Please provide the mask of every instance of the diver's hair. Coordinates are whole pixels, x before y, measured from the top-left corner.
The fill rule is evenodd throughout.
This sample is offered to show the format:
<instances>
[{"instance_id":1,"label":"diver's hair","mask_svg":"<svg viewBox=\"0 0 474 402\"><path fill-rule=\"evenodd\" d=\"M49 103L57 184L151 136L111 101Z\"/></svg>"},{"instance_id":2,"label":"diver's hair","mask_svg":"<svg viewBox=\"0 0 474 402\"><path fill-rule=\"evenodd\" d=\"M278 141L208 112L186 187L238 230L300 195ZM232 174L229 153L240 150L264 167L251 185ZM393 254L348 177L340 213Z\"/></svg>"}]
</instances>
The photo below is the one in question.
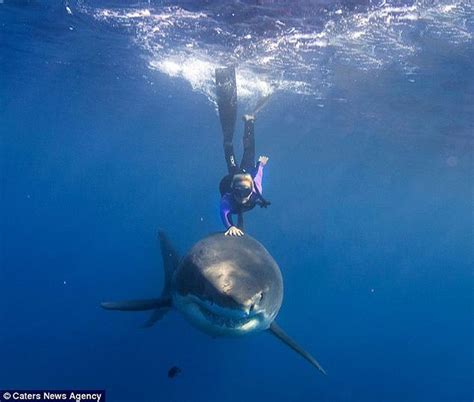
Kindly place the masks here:
<instances>
[{"instance_id":1,"label":"diver's hair","mask_svg":"<svg viewBox=\"0 0 474 402\"><path fill-rule=\"evenodd\" d=\"M231 182L231 188L235 188L234 187L237 181L250 181L252 188L253 186L253 180L252 176L248 173L238 173L234 175Z\"/></svg>"}]
</instances>

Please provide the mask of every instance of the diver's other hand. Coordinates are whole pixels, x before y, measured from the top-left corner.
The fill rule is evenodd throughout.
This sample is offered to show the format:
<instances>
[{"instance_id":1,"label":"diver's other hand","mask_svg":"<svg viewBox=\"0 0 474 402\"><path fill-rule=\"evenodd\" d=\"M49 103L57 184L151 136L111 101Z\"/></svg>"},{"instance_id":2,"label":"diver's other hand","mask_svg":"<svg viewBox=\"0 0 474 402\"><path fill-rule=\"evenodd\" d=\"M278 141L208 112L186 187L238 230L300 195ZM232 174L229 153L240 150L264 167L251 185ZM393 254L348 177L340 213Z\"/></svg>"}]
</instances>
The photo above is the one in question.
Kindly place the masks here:
<instances>
[{"instance_id":1,"label":"diver's other hand","mask_svg":"<svg viewBox=\"0 0 474 402\"><path fill-rule=\"evenodd\" d=\"M265 166L267 163L269 159L267 156L260 156L258 160L262 166Z\"/></svg>"},{"instance_id":2,"label":"diver's other hand","mask_svg":"<svg viewBox=\"0 0 474 402\"><path fill-rule=\"evenodd\" d=\"M225 233L225 236L239 236L239 237L244 235L244 232L240 229L235 226L231 226Z\"/></svg>"}]
</instances>

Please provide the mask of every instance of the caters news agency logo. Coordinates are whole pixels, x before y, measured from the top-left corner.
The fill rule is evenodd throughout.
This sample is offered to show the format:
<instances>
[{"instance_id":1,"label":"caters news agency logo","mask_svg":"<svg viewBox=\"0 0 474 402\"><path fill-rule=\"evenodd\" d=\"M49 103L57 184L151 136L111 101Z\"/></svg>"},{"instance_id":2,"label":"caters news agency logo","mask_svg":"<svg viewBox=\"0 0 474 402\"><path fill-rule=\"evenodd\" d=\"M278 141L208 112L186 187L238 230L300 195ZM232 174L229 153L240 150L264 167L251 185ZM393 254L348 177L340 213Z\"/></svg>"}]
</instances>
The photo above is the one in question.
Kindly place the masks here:
<instances>
[{"instance_id":1,"label":"caters news agency logo","mask_svg":"<svg viewBox=\"0 0 474 402\"><path fill-rule=\"evenodd\" d=\"M12 402L29 400L39 402L48 402L52 400L59 400L73 402L105 402L105 390L97 390L91 391L79 390L66 390L60 391L56 390L48 391L44 390L38 391L13 390L0 390L0 402Z\"/></svg>"}]
</instances>

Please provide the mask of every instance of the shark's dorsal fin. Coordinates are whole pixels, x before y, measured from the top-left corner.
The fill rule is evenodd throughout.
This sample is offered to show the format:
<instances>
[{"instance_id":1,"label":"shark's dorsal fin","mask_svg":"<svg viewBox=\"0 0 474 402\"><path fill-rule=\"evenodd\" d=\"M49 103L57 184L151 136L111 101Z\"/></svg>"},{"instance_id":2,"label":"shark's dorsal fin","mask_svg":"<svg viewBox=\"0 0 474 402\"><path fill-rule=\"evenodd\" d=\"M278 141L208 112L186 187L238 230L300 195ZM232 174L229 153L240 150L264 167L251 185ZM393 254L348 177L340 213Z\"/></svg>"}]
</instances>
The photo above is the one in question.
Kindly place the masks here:
<instances>
[{"instance_id":1,"label":"shark's dorsal fin","mask_svg":"<svg viewBox=\"0 0 474 402\"><path fill-rule=\"evenodd\" d=\"M327 375L326 372L317 361L317 360L301 347L292 339L273 321L268 330L275 336L299 354L308 361L314 366L321 372L325 375Z\"/></svg>"},{"instance_id":2,"label":"shark's dorsal fin","mask_svg":"<svg viewBox=\"0 0 474 402\"><path fill-rule=\"evenodd\" d=\"M162 255L164 270L164 285L162 293L162 298L169 298L171 294L171 290L173 274L179 263L179 255L174 249L164 232L160 230L159 235L160 246Z\"/></svg>"},{"instance_id":3,"label":"shark's dorsal fin","mask_svg":"<svg viewBox=\"0 0 474 402\"><path fill-rule=\"evenodd\" d=\"M160 298L140 300L136 300L117 302L107 302L100 304L103 308L108 310L131 311L139 311L154 310L150 317L144 325L144 327L150 327L163 317L172 307L172 299L171 294L173 274L179 263L179 257L171 245L164 232L159 230L159 237L164 269L164 285Z\"/></svg>"}]
</instances>

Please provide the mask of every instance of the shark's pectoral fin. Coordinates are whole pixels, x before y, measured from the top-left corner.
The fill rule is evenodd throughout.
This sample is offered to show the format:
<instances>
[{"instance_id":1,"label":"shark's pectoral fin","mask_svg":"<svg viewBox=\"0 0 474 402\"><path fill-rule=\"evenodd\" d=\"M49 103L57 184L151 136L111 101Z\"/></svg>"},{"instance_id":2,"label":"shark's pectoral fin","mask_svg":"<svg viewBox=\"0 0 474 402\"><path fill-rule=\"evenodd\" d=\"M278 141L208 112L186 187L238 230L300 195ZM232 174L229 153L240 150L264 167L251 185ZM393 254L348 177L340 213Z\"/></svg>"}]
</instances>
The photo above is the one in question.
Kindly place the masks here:
<instances>
[{"instance_id":1,"label":"shark's pectoral fin","mask_svg":"<svg viewBox=\"0 0 474 402\"><path fill-rule=\"evenodd\" d=\"M171 309L172 305L171 299L167 298L159 298L157 299L133 300L129 301L115 302L107 302L101 303L101 307L108 310L129 311L143 311L154 310L151 316L145 323L143 327L147 328L152 326L158 321Z\"/></svg>"},{"instance_id":2,"label":"shark's pectoral fin","mask_svg":"<svg viewBox=\"0 0 474 402\"><path fill-rule=\"evenodd\" d=\"M143 324L142 328L147 328L152 327L155 323L163 318L170 309L170 307L162 307L153 311L153 312L147 321Z\"/></svg>"},{"instance_id":3,"label":"shark's pectoral fin","mask_svg":"<svg viewBox=\"0 0 474 402\"><path fill-rule=\"evenodd\" d=\"M165 298L158 298L156 299L134 300L129 301L115 302L105 302L101 303L101 307L108 310L129 311L144 311L158 309L169 309L171 306L171 299Z\"/></svg>"},{"instance_id":4,"label":"shark's pectoral fin","mask_svg":"<svg viewBox=\"0 0 474 402\"><path fill-rule=\"evenodd\" d=\"M327 375L326 372L316 360L315 358L311 356L308 352L301 347L293 340L274 322L270 326L268 330L275 336L303 357L313 365L325 375Z\"/></svg>"}]
</instances>

